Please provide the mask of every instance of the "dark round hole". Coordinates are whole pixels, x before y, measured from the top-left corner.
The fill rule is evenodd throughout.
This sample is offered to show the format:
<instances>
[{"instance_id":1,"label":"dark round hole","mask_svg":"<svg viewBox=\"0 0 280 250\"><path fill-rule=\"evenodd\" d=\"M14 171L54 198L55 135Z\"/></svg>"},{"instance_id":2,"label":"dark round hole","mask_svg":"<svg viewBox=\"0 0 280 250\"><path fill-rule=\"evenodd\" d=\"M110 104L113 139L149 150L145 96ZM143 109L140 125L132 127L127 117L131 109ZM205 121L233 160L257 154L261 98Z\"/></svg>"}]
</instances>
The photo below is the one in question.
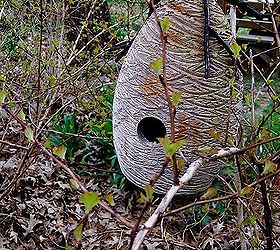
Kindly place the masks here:
<instances>
[{"instance_id":1,"label":"dark round hole","mask_svg":"<svg viewBox=\"0 0 280 250\"><path fill-rule=\"evenodd\" d=\"M154 142L158 143L159 141L156 139L160 137L165 137L166 133L166 129L164 125L159 119L152 117L146 117L141 120L138 125L138 135L143 138L144 138L150 142Z\"/></svg>"}]
</instances>

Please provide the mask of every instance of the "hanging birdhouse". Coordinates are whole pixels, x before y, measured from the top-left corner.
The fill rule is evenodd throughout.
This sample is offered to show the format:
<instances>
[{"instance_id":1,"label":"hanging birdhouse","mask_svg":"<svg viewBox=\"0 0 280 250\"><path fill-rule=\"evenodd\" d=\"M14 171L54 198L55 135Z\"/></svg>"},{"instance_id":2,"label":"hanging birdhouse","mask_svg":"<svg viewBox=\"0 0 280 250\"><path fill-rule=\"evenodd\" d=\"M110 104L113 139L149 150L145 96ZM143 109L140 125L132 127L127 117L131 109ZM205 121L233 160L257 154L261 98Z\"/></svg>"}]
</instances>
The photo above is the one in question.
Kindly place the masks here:
<instances>
[{"instance_id":1,"label":"hanging birdhouse","mask_svg":"<svg viewBox=\"0 0 280 250\"><path fill-rule=\"evenodd\" d=\"M239 125L238 119L241 110L242 86L235 71L234 59L230 54L230 47L233 42L230 29L226 18L216 1L210 0L209 5L201 0L177 0L163 2L157 9L158 21L168 17L171 26L166 33L167 37L166 62L167 67L166 71L168 91L170 96L175 93L180 93L180 99L176 107L175 122L175 141L185 140L185 143L177 154L177 160L184 163L181 174L188 168L188 164L202 156L206 156L210 152L205 152L205 148L212 149L224 147L235 140ZM171 130L169 108L163 86L159 76L162 72L156 72L152 63L163 56L163 50L160 29L154 12L145 23L136 37L128 53L119 75L115 93L113 113L114 144L122 171L129 180L140 187L145 187L150 181L153 176L159 172L165 159L163 148L158 139L166 135L171 139ZM199 169L189 183L178 192L190 195L196 195L206 190L224 164L222 160L216 160L207 163ZM154 186L156 193L166 193L173 183L173 176L171 162Z\"/></svg>"}]
</instances>

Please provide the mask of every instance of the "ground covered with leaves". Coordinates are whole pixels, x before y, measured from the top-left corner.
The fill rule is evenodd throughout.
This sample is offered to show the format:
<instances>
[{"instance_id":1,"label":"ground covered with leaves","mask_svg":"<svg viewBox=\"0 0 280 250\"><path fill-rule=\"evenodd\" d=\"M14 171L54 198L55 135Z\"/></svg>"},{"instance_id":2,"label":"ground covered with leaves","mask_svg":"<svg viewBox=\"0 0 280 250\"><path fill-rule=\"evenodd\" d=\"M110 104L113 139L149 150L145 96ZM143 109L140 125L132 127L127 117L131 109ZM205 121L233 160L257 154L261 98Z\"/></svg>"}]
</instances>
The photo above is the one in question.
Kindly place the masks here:
<instances>
[{"instance_id":1,"label":"ground covered with leaves","mask_svg":"<svg viewBox=\"0 0 280 250\"><path fill-rule=\"evenodd\" d=\"M69 182L69 177L47 158L40 156L36 161L31 163L24 175L16 184L16 188L10 190L11 192L0 200L0 249L64 249L68 245L76 245L76 240L73 232L84 213L84 207L79 201L79 192L73 188ZM204 205L189 208L172 216L161 218L158 224L151 232L143 244L143 249L238 249L240 229L237 225L236 211L237 205L235 200L228 200L224 202L210 202ZM140 190L128 183L121 189L111 185L112 174L104 172L104 165L100 163L98 170L85 166L73 168L82 176L87 188L103 195L112 193L114 198L113 210L132 222L137 221L141 208L137 201ZM117 220L112 215L98 206L91 214L83 234L82 249L127 249L130 238L131 230ZM0 179L4 187L11 181L17 172L21 159L16 154L5 161L0 162ZM256 222L260 215L250 215L244 220L245 232L253 248L255 239L258 243L265 242L260 229ZM271 204L272 208L276 209L273 219L276 239L280 237L280 225L279 196L275 195ZM251 210L258 214L262 207L260 194L256 193L247 200ZM187 199L183 197L177 197L171 205L171 209L194 202L194 199ZM160 197L156 197L152 206L148 210L143 218L143 222L147 219L159 202ZM279 190L279 183L274 182L275 193Z\"/></svg>"}]
</instances>

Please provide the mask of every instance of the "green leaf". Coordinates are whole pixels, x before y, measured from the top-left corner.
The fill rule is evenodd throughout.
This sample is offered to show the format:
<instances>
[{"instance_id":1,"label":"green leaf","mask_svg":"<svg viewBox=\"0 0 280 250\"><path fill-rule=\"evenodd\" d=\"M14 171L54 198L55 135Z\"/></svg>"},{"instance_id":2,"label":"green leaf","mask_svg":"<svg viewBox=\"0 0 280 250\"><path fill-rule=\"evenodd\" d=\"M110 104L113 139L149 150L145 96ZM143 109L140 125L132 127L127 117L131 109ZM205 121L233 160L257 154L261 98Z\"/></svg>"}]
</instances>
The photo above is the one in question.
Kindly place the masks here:
<instances>
[{"instance_id":1,"label":"green leaf","mask_svg":"<svg viewBox=\"0 0 280 250\"><path fill-rule=\"evenodd\" d=\"M272 99L275 101L278 101L280 99L280 95L272 95Z\"/></svg>"},{"instance_id":2,"label":"green leaf","mask_svg":"<svg viewBox=\"0 0 280 250\"><path fill-rule=\"evenodd\" d=\"M178 159L177 162L177 166L179 170L183 170L186 166L186 163L184 159Z\"/></svg>"},{"instance_id":3,"label":"green leaf","mask_svg":"<svg viewBox=\"0 0 280 250\"><path fill-rule=\"evenodd\" d=\"M153 198L154 191L152 186L151 185L146 185L145 187L146 197L150 202Z\"/></svg>"},{"instance_id":4,"label":"green leaf","mask_svg":"<svg viewBox=\"0 0 280 250\"><path fill-rule=\"evenodd\" d=\"M20 110L20 112L18 114L18 118L23 121L25 121L26 117L23 111L24 110Z\"/></svg>"},{"instance_id":5,"label":"green leaf","mask_svg":"<svg viewBox=\"0 0 280 250\"><path fill-rule=\"evenodd\" d=\"M231 44L230 48L233 53L233 57L236 58L240 58L240 54L241 48L237 43L232 43L234 44Z\"/></svg>"},{"instance_id":6,"label":"green leaf","mask_svg":"<svg viewBox=\"0 0 280 250\"><path fill-rule=\"evenodd\" d=\"M82 202L85 206L86 211L89 212L91 211L93 207L94 207L100 203L100 200L98 194L95 192L84 192L84 193L80 195L80 202Z\"/></svg>"},{"instance_id":7,"label":"green leaf","mask_svg":"<svg viewBox=\"0 0 280 250\"><path fill-rule=\"evenodd\" d=\"M272 173L276 171L277 167L277 165L275 163L268 159L267 160L266 158L265 163L264 169L262 174L264 175Z\"/></svg>"},{"instance_id":8,"label":"green leaf","mask_svg":"<svg viewBox=\"0 0 280 250\"><path fill-rule=\"evenodd\" d=\"M67 150L66 146L62 144L62 145L59 146L54 148L53 151L54 154L63 160L65 159L65 155Z\"/></svg>"},{"instance_id":9,"label":"green leaf","mask_svg":"<svg viewBox=\"0 0 280 250\"><path fill-rule=\"evenodd\" d=\"M200 199L211 199L217 197L217 189L213 187L212 187L208 188L208 189L206 193L202 195Z\"/></svg>"},{"instance_id":10,"label":"green leaf","mask_svg":"<svg viewBox=\"0 0 280 250\"><path fill-rule=\"evenodd\" d=\"M227 143L232 146L235 146L235 141L233 137L229 136L227 139Z\"/></svg>"},{"instance_id":11,"label":"green leaf","mask_svg":"<svg viewBox=\"0 0 280 250\"><path fill-rule=\"evenodd\" d=\"M247 50L248 44L241 44L241 48L245 51Z\"/></svg>"},{"instance_id":12,"label":"green leaf","mask_svg":"<svg viewBox=\"0 0 280 250\"><path fill-rule=\"evenodd\" d=\"M213 130L209 130L209 135L217 141L220 141L221 137L221 132Z\"/></svg>"},{"instance_id":13,"label":"green leaf","mask_svg":"<svg viewBox=\"0 0 280 250\"><path fill-rule=\"evenodd\" d=\"M235 100L237 97L239 93L238 92L235 88L233 88L232 93L232 98Z\"/></svg>"},{"instance_id":14,"label":"green leaf","mask_svg":"<svg viewBox=\"0 0 280 250\"><path fill-rule=\"evenodd\" d=\"M158 74L160 74L162 69L163 62L162 58L159 58L155 60L150 63L150 66L152 70Z\"/></svg>"},{"instance_id":15,"label":"green leaf","mask_svg":"<svg viewBox=\"0 0 280 250\"><path fill-rule=\"evenodd\" d=\"M240 195L243 196L245 196L249 194L253 191L253 187L249 186L244 187L240 192Z\"/></svg>"},{"instance_id":16,"label":"green leaf","mask_svg":"<svg viewBox=\"0 0 280 250\"><path fill-rule=\"evenodd\" d=\"M267 79L267 83L270 85L275 81L273 79L269 79L268 81Z\"/></svg>"},{"instance_id":17,"label":"green leaf","mask_svg":"<svg viewBox=\"0 0 280 250\"><path fill-rule=\"evenodd\" d=\"M43 146L47 149L51 149L51 142L48 138L44 143Z\"/></svg>"},{"instance_id":18,"label":"green leaf","mask_svg":"<svg viewBox=\"0 0 280 250\"><path fill-rule=\"evenodd\" d=\"M105 194L104 197L107 202L112 206L116 206L115 205L114 199L112 194Z\"/></svg>"},{"instance_id":19,"label":"green leaf","mask_svg":"<svg viewBox=\"0 0 280 250\"><path fill-rule=\"evenodd\" d=\"M235 82L235 77L232 77L229 81L229 86L233 86Z\"/></svg>"},{"instance_id":20,"label":"green leaf","mask_svg":"<svg viewBox=\"0 0 280 250\"><path fill-rule=\"evenodd\" d=\"M203 204L202 211L202 212L207 213L209 210L210 209L210 205L209 204L205 204L204 206Z\"/></svg>"},{"instance_id":21,"label":"green leaf","mask_svg":"<svg viewBox=\"0 0 280 250\"><path fill-rule=\"evenodd\" d=\"M158 142L159 141L163 148L166 155L167 155L168 150L170 145L170 141L167 135L166 134L164 138L157 138Z\"/></svg>"},{"instance_id":22,"label":"green leaf","mask_svg":"<svg viewBox=\"0 0 280 250\"><path fill-rule=\"evenodd\" d=\"M139 200L137 200L139 204L144 204L146 202L146 198L144 194L141 192L140 194L140 198L137 199Z\"/></svg>"},{"instance_id":23,"label":"green leaf","mask_svg":"<svg viewBox=\"0 0 280 250\"><path fill-rule=\"evenodd\" d=\"M170 146L169 153L168 151L170 157L171 157L185 144L185 140L181 140L177 142L170 145Z\"/></svg>"},{"instance_id":24,"label":"green leaf","mask_svg":"<svg viewBox=\"0 0 280 250\"><path fill-rule=\"evenodd\" d=\"M222 202L217 202L215 206L215 209L218 214L223 214L225 210L224 206Z\"/></svg>"},{"instance_id":25,"label":"green leaf","mask_svg":"<svg viewBox=\"0 0 280 250\"><path fill-rule=\"evenodd\" d=\"M83 225L82 223L78 225L74 231L75 239L78 241L82 240Z\"/></svg>"},{"instance_id":26,"label":"green leaf","mask_svg":"<svg viewBox=\"0 0 280 250\"><path fill-rule=\"evenodd\" d=\"M213 149L212 147L208 146L202 146L204 147L199 147L198 150L199 151L203 153L211 153Z\"/></svg>"},{"instance_id":27,"label":"green leaf","mask_svg":"<svg viewBox=\"0 0 280 250\"><path fill-rule=\"evenodd\" d=\"M4 102L5 98L7 95L8 94L4 92L0 92L0 105L1 107Z\"/></svg>"},{"instance_id":28,"label":"green leaf","mask_svg":"<svg viewBox=\"0 0 280 250\"><path fill-rule=\"evenodd\" d=\"M25 136L28 140L29 142L33 142L34 141L33 132L31 128L30 127L26 127L24 132Z\"/></svg>"},{"instance_id":29,"label":"green leaf","mask_svg":"<svg viewBox=\"0 0 280 250\"><path fill-rule=\"evenodd\" d=\"M172 95L172 103L174 107L177 107L180 101L182 93L182 91L176 91L178 92L173 92Z\"/></svg>"},{"instance_id":30,"label":"green leaf","mask_svg":"<svg viewBox=\"0 0 280 250\"><path fill-rule=\"evenodd\" d=\"M166 33L169 31L171 24L170 19L168 17L164 17L160 22L161 27L163 32Z\"/></svg>"},{"instance_id":31,"label":"green leaf","mask_svg":"<svg viewBox=\"0 0 280 250\"><path fill-rule=\"evenodd\" d=\"M259 216L255 215L250 215L244 220L244 224L247 225L254 225L255 223L259 218Z\"/></svg>"},{"instance_id":32,"label":"green leaf","mask_svg":"<svg viewBox=\"0 0 280 250\"><path fill-rule=\"evenodd\" d=\"M78 189L80 185L79 184L77 180L71 178L70 181L70 185L72 189Z\"/></svg>"},{"instance_id":33,"label":"green leaf","mask_svg":"<svg viewBox=\"0 0 280 250\"><path fill-rule=\"evenodd\" d=\"M165 153L166 157L170 157L170 158L185 144L185 140L181 140L175 143L170 143L170 141L167 135L163 138L157 138L160 143L162 146Z\"/></svg>"}]
</instances>

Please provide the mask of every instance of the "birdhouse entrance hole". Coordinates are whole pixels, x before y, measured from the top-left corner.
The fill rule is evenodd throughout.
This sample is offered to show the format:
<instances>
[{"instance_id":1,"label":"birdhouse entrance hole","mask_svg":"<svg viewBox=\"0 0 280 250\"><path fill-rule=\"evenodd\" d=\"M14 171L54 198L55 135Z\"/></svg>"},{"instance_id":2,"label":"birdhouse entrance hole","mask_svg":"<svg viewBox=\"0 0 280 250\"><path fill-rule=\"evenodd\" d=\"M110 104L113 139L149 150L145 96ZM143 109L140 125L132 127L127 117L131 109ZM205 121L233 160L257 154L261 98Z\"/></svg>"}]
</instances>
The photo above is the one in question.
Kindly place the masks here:
<instances>
[{"instance_id":1,"label":"birdhouse entrance hole","mask_svg":"<svg viewBox=\"0 0 280 250\"><path fill-rule=\"evenodd\" d=\"M159 141L156 139L160 137L165 137L166 133L166 129L163 123L159 119L152 117L145 117L139 122L137 130L138 130L138 134L141 139L144 139L150 142L154 142L158 143Z\"/></svg>"}]
</instances>

